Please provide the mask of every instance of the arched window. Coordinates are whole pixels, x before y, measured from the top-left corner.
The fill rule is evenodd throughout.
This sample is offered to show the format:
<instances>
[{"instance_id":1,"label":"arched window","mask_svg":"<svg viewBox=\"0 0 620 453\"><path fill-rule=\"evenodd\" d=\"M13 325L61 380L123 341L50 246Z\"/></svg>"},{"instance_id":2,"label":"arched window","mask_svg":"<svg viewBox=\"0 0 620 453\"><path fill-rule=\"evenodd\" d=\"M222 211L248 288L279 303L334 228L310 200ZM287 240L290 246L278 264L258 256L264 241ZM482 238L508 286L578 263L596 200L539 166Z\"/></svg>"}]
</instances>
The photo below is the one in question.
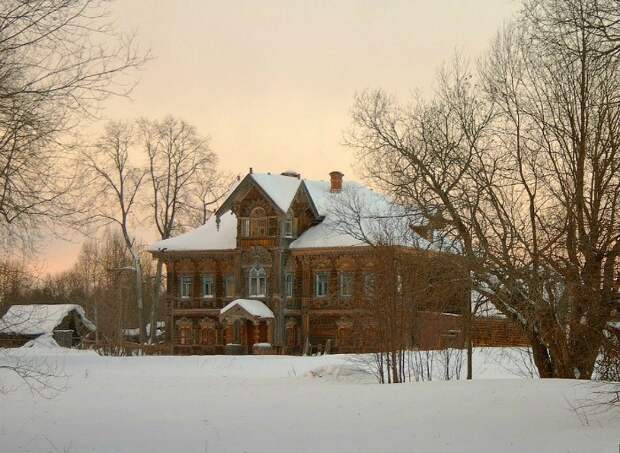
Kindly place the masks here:
<instances>
[{"instance_id":1,"label":"arched window","mask_svg":"<svg viewBox=\"0 0 620 453\"><path fill-rule=\"evenodd\" d=\"M255 266L250 270L249 275L249 296L254 297L262 297L266 296L266 273L264 268Z\"/></svg>"}]
</instances>

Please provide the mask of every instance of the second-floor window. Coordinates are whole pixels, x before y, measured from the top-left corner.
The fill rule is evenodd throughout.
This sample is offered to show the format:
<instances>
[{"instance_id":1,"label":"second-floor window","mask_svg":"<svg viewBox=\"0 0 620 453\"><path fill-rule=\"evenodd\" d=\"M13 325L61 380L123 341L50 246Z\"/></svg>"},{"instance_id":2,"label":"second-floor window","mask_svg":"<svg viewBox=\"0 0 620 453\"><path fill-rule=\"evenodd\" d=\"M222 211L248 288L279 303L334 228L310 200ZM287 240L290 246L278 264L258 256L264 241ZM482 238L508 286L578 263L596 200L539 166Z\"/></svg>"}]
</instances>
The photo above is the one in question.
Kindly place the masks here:
<instances>
[{"instance_id":1,"label":"second-floor window","mask_svg":"<svg viewBox=\"0 0 620 453\"><path fill-rule=\"evenodd\" d=\"M190 298L191 296L192 278L191 276L182 276L180 280L180 297L183 298Z\"/></svg>"},{"instance_id":2,"label":"second-floor window","mask_svg":"<svg viewBox=\"0 0 620 453\"><path fill-rule=\"evenodd\" d=\"M285 296L290 298L293 297L293 274L291 273L286 273L285 276Z\"/></svg>"},{"instance_id":3,"label":"second-floor window","mask_svg":"<svg viewBox=\"0 0 620 453\"><path fill-rule=\"evenodd\" d=\"M235 295L235 283L234 276L232 275L227 275L224 279L224 296L228 298L230 297L234 297Z\"/></svg>"},{"instance_id":4,"label":"second-floor window","mask_svg":"<svg viewBox=\"0 0 620 453\"><path fill-rule=\"evenodd\" d=\"M349 297L353 295L353 287L354 277L352 272L341 272L340 277L340 288L341 296Z\"/></svg>"},{"instance_id":5,"label":"second-floor window","mask_svg":"<svg viewBox=\"0 0 620 453\"><path fill-rule=\"evenodd\" d=\"M264 297L266 294L266 274L264 268L260 267L253 267L249 273L249 296L254 297Z\"/></svg>"},{"instance_id":6,"label":"second-floor window","mask_svg":"<svg viewBox=\"0 0 620 453\"><path fill-rule=\"evenodd\" d=\"M375 293L375 277L373 273L365 273L364 276L364 293L366 297L373 297Z\"/></svg>"},{"instance_id":7,"label":"second-floor window","mask_svg":"<svg viewBox=\"0 0 620 453\"><path fill-rule=\"evenodd\" d=\"M214 296L215 292L213 275L204 275L202 280L203 292L203 297L208 298L210 298Z\"/></svg>"},{"instance_id":8,"label":"second-floor window","mask_svg":"<svg viewBox=\"0 0 620 453\"><path fill-rule=\"evenodd\" d=\"M315 275L315 295L318 297L322 297L327 295L328 287L328 272L317 272Z\"/></svg>"}]
</instances>

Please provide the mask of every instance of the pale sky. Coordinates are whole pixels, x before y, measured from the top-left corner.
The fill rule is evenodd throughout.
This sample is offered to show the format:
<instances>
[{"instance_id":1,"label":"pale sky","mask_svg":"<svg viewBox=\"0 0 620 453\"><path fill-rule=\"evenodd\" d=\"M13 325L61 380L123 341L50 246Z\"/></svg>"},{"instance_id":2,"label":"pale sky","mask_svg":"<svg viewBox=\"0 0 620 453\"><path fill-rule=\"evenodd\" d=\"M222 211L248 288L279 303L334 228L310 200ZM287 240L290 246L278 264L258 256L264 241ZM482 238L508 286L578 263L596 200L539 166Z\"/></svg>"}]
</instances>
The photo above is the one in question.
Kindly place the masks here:
<instances>
[{"instance_id":1,"label":"pale sky","mask_svg":"<svg viewBox=\"0 0 620 453\"><path fill-rule=\"evenodd\" d=\"M140 81L130 99L114 99L107 102L103 114L107 119L130 119L141 116L156 118L171 114L195 125L202 134L210 136L212 149L218 154L222 169L244 176L250 166L259 172L279 172L293 168L309 179L327 179L329 171L340 170L349 178L356 178L351 151L342 145L343 133L350 123L350 110L355 93L370 88L382 88L406 101L416 89L426 93L432 85L437 68L458 50L473 59L483 53L494 34L519 6L515 0L291 1L122 0L113 3L113 14L120 30L136 32L142 45L151 49L155 59L147 64L140 75ZM40 265L45 273L68 269L78 253L80 238L71 242L53 240L41 245Z\"/></svg>"}]
</instances>

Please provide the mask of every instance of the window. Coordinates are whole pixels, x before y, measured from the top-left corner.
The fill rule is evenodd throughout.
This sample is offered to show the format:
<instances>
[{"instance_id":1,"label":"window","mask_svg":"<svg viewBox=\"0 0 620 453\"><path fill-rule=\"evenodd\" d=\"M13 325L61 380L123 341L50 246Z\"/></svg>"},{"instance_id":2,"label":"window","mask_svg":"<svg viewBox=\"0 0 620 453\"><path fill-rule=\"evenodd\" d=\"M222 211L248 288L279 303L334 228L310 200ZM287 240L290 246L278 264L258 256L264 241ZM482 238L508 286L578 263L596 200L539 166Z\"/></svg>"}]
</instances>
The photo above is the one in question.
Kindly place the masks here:
<instances>
[{"instance_id":1,"label":"window","mask_svg":"<svg viewBox=\"0 0 620 453\"><path fill-rule=\"evenodd\" d=\"M248 218L242 218L241 221L241 236L246 238L250 236L250 219Z\"/></svg>"},{"instance_id":2,"label":"window","mask_svg":"<svg viewBox=\"0 0 620 453\"><path fill-rule=\"evenodd\" d=\"M375 278L374 274L370 273L366 273L365 275L364 273L364 292L367 297L372 297L374 296L375 288Z\"/></svg>"},{"instance_id":3,"label":"window","mask_svg":"<svg viewBox=\"0 0 620 453\"><path fill-rule=\"evenodd\" d=\"M235 295L235 283L234 276L232 275L227 275L224 279L224 296L228 298L236 296Z\"/></svg>"},{"instance_id":4,"label":"window","mask_svg":"<svg viewBox=\"0 0 620 453\"><path fill-rule=\"evenodd\" d=\"M255 218L257 219L252 219L251 228L251 233L252 237L265 237L267 232L266 229L266 218Z\"/></svg>"},{"instance_id":5,"label":"window","mask_svg":"<svg viewBox=\"0 0 620 453\"><path fill-rule=\"evenodd\" d=\"M345 297L353 295L353 288L354 276L352 272L342 272L340 275L340 284L341 296L345 296Z\"/></svg>"},{"instance_id":6,"label":"window","mask_svg":"<svg viewBox=\"0 0 620 453\"><path fill-rule=\"evenodd\" d=\"M285 296L289 298L293 297L293 274L291 273L286 273L285 276Z\"/></svg>"},{"instance_id":7,"label":"window","mask_svg":"<svg viewBox=\"0 0 620 453\"><path fill-rule=\"evenodd\" d=\"M257 207L252 210L250 215L251 219L251 237L265 237L267 234L267 221L266 216L265 209L261 207Z\"/></svg>"},{"instance_id":8,"label":"window","mask_svg":"<svg viewBox=\"0 0 620 453\"><path fill-rule=\"evenodd\" d=\"M328 272L318 272L315 276L315 295L318 297L322 297L327 295L328 285Z\"/></svg>"},{"instance_id":9,"label":"window","mask_svg":"<svg viewBox=\"0 0 620 453\"><path fill-rule=\"evenodd\" d=\"M192 278L191 276L183 276L181 277L180 286L180 294L181 298L190 298L191 296Z\"/></svg>"},{"instance_id":10,"label":"window","mask_svg":"<svg viewBox=\"0 0 620 453\"><path fill-rule=\"evenodd\" d=\"M180 327L179 332L179 341L181 345L188 345L193 343L192 333L192 329L191 325L184 325Z\"/></svg>"},{"instance_id":11,"label":"window","mask_svg":"<svg viewBox=\"0 0 620 453\"><path fill-rule=\"evenodd\" d=\"M214 280L213 275L204 275L202 280L203 286L203 297L206 298L210 298L214 296Z\"/></svg>"},{"instance_id":12,"label":"window","mask_svg":"<svg viewBox=\"0 0 620 453\"><path fill-rule=\"evenodd\" d=\"M250 270L249 277L249 296L254 297L264 297L266 294L266 275L265 271L262 267L260 268L255 267Z\"/></svg>"},{"instance_id":13,"label":"window","mask_svg":"<svg viewBox=\"0 0 620 453\"><path fill-rule=\"evenodd\" d=\"M293 221L293 217L291 214L287 214L284 225L284 233L285 237L290 238L294 237Z\"/></svg>"},{"instance_id":14,"label":"window","mask_svg":"<svg viewBox=\"0 0 620 453\"><path fill-rule=\"evenodd\" d=\"M277 236L277 218L275 217L270 217L268 220L268 236L273 237Z\"/></svg>"},{"instance_id":15,"label":"window","mask_svg":"<svg viewBox=\"0 0 620 453\"><path fill-rule=\"evenodd\" d=\"M398 294L402 294L403 287L403 283L402 276L399 274L397 274L396 279L396 289Z\"/></svg>"}]
</instances>

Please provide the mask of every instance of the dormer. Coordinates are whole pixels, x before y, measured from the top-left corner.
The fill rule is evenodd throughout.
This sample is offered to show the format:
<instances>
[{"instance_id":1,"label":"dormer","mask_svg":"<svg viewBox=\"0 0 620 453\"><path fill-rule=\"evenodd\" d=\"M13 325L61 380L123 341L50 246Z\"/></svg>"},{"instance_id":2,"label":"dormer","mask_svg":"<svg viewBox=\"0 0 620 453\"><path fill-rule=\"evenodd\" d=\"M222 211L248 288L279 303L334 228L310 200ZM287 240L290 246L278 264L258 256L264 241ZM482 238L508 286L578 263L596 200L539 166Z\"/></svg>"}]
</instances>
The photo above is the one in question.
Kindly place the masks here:
<instances>
[{"instance_id":1,"label":"dormer","mask_svg":"<svg viewBox=\"0 0 620 453\"><path fill-rule=\"evenodd\" d=\"M289 171L279 175L263 174L251 172L243 178L215 214L219 217L231 210L237 218L237 247L244 248L259 245L266 247L282 246L296 238L300 233L299 213L305 211L309 206L308 202L304 197L299 195L299 189L302 183L298 172Z\"/></svg>"}]
</instances>

